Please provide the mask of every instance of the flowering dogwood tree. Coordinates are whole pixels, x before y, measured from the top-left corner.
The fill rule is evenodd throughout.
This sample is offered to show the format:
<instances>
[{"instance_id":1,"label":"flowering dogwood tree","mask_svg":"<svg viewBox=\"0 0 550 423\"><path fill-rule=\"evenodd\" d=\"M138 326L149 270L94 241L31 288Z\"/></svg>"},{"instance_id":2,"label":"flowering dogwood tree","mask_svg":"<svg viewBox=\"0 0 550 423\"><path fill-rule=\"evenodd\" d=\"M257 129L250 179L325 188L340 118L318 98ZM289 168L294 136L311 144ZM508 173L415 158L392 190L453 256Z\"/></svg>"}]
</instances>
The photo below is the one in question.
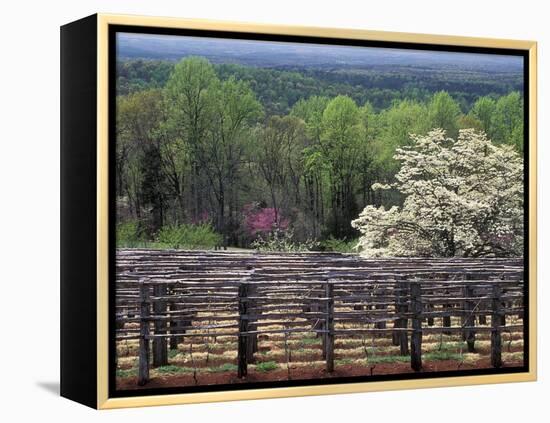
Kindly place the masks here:
<instances>
[{"instance_id":1,"label":"flowering dogwood tree","mask_svg":"<svg viewBox=\"0 0 550 423\"><path fill-rule=\"evenodd\" d=\"M444 130L436 129L423 136L411 135L414 145L396 150L395 158L401 165L395 183L388 185L374 184L372 189L395 189L405 197L402 207L393 206L388 211L383 207L367 206L352 224L361 234L359 245L364 255L369 257L388 256L432 256L447 257L514 256L523 254L523 160L510 145L495 145L483 134L470 129L461 130L456 140L446 137Z\"/></svg>"}]
</instances>

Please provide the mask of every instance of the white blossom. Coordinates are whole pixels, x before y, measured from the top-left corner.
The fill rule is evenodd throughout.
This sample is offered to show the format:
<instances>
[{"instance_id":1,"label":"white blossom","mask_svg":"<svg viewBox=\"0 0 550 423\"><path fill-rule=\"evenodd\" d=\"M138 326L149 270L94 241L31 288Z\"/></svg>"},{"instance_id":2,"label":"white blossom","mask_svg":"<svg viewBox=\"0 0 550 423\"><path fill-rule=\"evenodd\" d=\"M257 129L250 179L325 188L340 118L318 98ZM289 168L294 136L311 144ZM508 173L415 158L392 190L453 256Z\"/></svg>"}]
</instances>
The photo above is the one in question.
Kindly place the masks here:
<instances>
[{"instance_id":1,"label":"white blossom","mask_svg":"<svg viewBox=\"0 0 550 423\"><path fill-rule=\"evenodd\" d=\"M374 184L372 189L394 189L405 195L402 207L393 206L388 210L368 205L351 224L361 232L359 244L363 254L370 257L385 256L500 256L521 255L523 246L523 160L512 146L495 145L483 134L470 129L460 130L457 141L447 137L442 129L436 129L423 136L412 135L413 146L397 149L394 158L402 163L393 184Z\"/></svg>"}]
</instances>

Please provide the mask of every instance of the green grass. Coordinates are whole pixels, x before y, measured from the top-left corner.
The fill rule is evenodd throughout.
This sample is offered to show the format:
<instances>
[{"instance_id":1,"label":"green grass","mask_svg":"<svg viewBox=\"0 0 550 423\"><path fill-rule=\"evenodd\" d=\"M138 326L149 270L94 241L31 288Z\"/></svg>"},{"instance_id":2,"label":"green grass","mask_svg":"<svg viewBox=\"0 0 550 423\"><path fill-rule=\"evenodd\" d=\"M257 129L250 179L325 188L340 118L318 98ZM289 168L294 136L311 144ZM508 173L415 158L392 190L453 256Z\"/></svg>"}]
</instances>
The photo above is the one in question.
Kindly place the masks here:
<instances>
[{"instance_id":1,"label":"green grass","mask_svg":"<svg viewBox=\"0 0 550 423\"><path fill-rule=\"evenodd\" d=\"M302 344L307 345L312 345L321 344L321 338L303 338L301 341Z\"/></svg>"},{"instance_id":2,"label":"green grass","mask_svg":"<svg viewBox=\"0 0 550 423\"><path fill-rule=\"evenodd\" d=\"M410 358L411 357L407 356L385 355L387 356L377 356L369 357L368 359L368 363L371 364L385 363L404 362L410 362Z\"/></svg>"},{"instance_id":3,"label":"green grass","mask_svg":"<svg viewBox=\"0 0 550 423\"><path fill-rule=\"evenodd\" d=\"M460 354L453 352L445 350L441 350L443 351L436 351L425 353L422 355L423 359L427 361L446 360L462 360L463 356Z\"/></svg>"},{"instance_id":4,"label":"green grass","mask_svg":"<svg viewBox=\"0 0 550 423\"><path fill-rule=\"evenodd\" d=\"M317 337L317 333L313 332L308 332L310 333L305 333L302 339L321 339Z\"/></svg>"},{"instance_id":5,"label":"green grass","mask_svg":"<svg viewBox=\"0 0 550 423\"><path fill-rule=\"evenodd\" d=\"M171 359L175 358L180 352L178 349L170 349L168 352L168 357Z\"/></svg>"},{"instance_id":6,"label":"green grass","mask_svg":"<svg viewBox=\"0 0 550 423\"><path fill-rule=\"evenodd\" d=\"M122 378L133 377L137 376L137 370L133 368L131 369L117 369L116 372L116 377Z\"/></svg>"},{"instance_id":7,"label":"green grass","mask_svg":"<svg viewBox=\"0 0 550 423\"><path fill-rule=\"evenodd\" d=\"M255 369L261 372L266 372L274 370L278 368L279 367L277 363L273 361L269 361L265 362L262 362L257 364Z\"/></svg>"},{"instance_id":8,"label":"green grass","mask_svg":"<svg viewBox=\"0 0 550 423\"><path fill-rule=\"evenodd\" d=\"M230 363L226 363L222 365L217 367L212 367L208 369L209 372L214 373L233 372L238 370L238 366L234 364Z\"/></svg>"},{"instance_id":9,"label":"green grass","mask_svg":"<svg viewBox=\"0 0 550 423\"><path fill-rule=\"evenodd\" d=\"M349 358L345 358L341 359L337 359L335 360L335 364L340 365L344 365L351 364L355 361L353 359Z\"/></svg>"},{"instance_id":10,"label":"green grass","mask_svg":"<svg viewBox=\"0 0 550 423\"><path fill-rule=\"evenodd\" d=\"M186 367L182 367L174 365L167 365L165 366L161 366L155 369L158 373L165 374L166 374L189 373L194 371L194 369Z\"/></svg>"},{"instance_id":11,"label":"green grass","mask_svg":"<svg viewBox=\"0 0 550 423\"><path fill-rule=\"evenodd\" d=\"M145 237L137 221L127 221L129 222L119 223L116 228L116 241L117 247L122 248L136 248L141 246L145 241Z\"/></svg>"}]
</instances>

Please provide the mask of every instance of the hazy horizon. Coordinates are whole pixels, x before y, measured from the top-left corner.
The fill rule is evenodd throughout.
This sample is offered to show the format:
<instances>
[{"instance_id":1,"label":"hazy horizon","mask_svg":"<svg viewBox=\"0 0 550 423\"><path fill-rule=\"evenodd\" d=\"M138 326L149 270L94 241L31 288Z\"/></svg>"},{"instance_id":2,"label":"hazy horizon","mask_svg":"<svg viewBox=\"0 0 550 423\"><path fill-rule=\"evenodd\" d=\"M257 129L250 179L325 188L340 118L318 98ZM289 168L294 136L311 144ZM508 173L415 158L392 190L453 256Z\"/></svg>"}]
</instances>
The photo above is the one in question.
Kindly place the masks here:
<instances>
[{"instance_id":1,"label":"hazy horizon","mask_svg":"<svg viewBox=\"0 0 550 423\"><path fill-rule=\"evenodd\" d=\"M214 63L233 63L263 67L314 66L328 67L337 66L359 67L368 66L385 66L390 65L449 69L455 66L459 68L498 73L521 72L523 68L523 58L519 56L420 50L377 47L347 46L301 43L277 41L266 41L188 36L128 33L119 32L116 39L117 58L134 58L176 61L191 55L199 55L207 58Z\"/></svg>"}]
</instances>

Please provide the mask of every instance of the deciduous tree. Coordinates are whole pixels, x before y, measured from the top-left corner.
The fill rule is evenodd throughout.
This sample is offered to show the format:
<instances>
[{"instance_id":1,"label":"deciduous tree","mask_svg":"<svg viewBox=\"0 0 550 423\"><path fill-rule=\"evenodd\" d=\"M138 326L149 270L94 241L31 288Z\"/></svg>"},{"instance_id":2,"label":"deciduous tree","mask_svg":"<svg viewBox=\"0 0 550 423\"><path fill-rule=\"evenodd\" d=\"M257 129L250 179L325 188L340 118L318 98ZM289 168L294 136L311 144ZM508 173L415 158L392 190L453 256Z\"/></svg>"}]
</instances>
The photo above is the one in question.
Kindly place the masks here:
<instances>
[{"instance_id":1,"label":"deciduous tree","mask_svg":"<svg viewBox=\"0 0 550 423\"><path fill-rule=\"evenodd\" d=\"M397 149L396 158L401 164L394 187L406 197L402 207L395 206L387 210L383 207L367 206L352 225L361 232L360 245L365 256L467 256L471 257L488 256L513 256L522 254L523 242L523 160L511 145L494 145L484 134L469 130L460 130L457 140L447 137L442 129L430 131L426 136L413 136L414 146ZM379 185L376 189L388 189L388 185Z\"/></svg>"}]
</instances>

